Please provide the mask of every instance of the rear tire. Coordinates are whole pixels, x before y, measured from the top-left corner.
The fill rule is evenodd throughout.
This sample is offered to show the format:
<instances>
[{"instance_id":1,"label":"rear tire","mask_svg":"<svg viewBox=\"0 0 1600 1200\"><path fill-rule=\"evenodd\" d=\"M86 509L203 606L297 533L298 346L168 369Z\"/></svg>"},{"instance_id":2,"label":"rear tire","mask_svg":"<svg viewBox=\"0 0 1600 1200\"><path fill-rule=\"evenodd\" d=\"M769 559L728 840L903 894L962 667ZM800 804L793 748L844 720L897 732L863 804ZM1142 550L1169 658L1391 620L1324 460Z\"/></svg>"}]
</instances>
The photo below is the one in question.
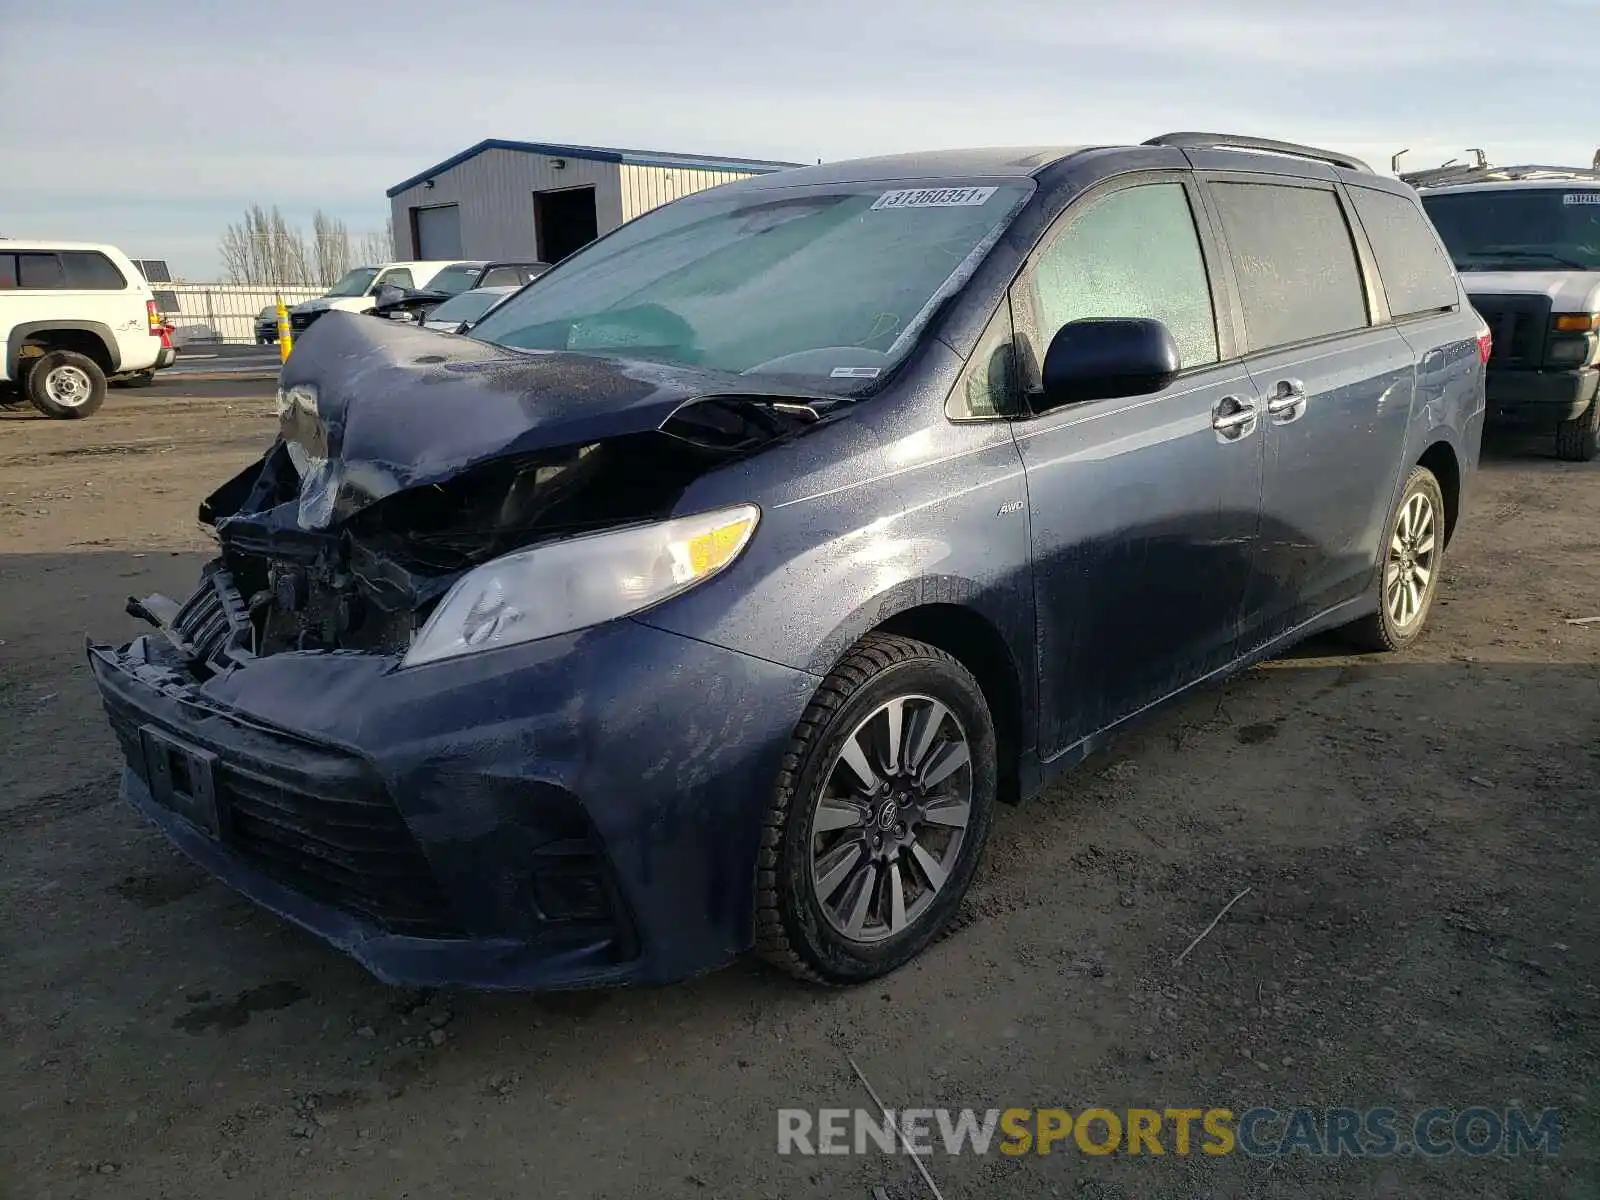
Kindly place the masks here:
<instances>
[{"instance_id":1,"label":"rear tire","mask_svg":"<svg viewBox=\"0 0 1600 1200\"><path fill-rule=\"evenodd\" d=\"M977 680L953 656L913 639L874 633L862 638L820 685L794 732L766 819L758 858L756 944L762 958L801 979L835 985L865 982L893 971L920 953L949 924L971 881L989 830L997 788L996 740L991 716Z\"/></svg>"},{"instance_id":2,"label":"rear tire","mask_svg":"<svg viewBox=\"0 0 1600 1200\"><path fill-rule=\"evenodd\" d=\"M47 353L33 361L27 375L26 388L30 400L39 411L54 419L79 419L93 414L103 403L107 389L106 377L100 367L85 355L73 351L57 350Z\"/></svg>"},{"instance_id":3,"label":"rear tire","mask_svg":"<svg viewBox=\"0 0 1600 1200\"><path fill-rule=\"evenodd\" d=\"M1387 525L1375 585L1379 610L1345 627L1340 634L1356 652L1393 652L1407 649L1422 636L1436 595L1444 564L1445 506L1438 479L1426 467L1416 466L1409 475L1394 513Z\"/></svg>"},{"instance_id":4,"label":"rear tire","mask_svg":"<svg viewBox=\"0 0 1600 1200\"><path fill-rule=\"evenodd\" d=\"M1565 461L1591 462L1600 454L1600 396L1597 396L1578 417L1563 422L1558 426L1556 436L1556 451L1559 458Z\"/></svg>"}]
</instances>

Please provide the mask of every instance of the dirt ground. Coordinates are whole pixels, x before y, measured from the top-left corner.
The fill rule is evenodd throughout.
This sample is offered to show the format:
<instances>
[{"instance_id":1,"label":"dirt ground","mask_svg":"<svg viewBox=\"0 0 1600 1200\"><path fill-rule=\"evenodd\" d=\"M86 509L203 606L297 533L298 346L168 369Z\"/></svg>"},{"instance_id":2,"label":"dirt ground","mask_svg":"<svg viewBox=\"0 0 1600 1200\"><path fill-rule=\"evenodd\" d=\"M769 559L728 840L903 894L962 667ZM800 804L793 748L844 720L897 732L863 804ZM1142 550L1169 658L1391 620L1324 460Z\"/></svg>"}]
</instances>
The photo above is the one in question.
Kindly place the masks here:
<instances>
[{"instance_id":1,"label":"dirt ground","mask_svg":"<svg viewBox=\"0 0 1600 1200\"><path fill-rule=\"evenodd\" d=\"M777 1109L871 1106L846 1057L853 1056L888 1106L1323 1107L1559 1107L1564 1136L1558 1156L1336 1159L1176 1156L933 1156L926 1165L944 1196L1164 1200L1236 1197L1600 1198L1600 625L1565 621L1600 614L1600 468L1554 462L1545 443L1492 442L1451 558L1431 635L1411 654L1353 659L1319 644L1182 705L1086 764L1038 803L1001 813L965 927L885 983L838 993L804 988L749 962L674 989L548 997L402 994L211 881L117 798L118 758L90 685L82 639L135 633L121 607L129 593L186 596L208 543L193 514L202 495L266 446L273 427L268 384L169 383L120 394L84 423L0 414L0 960L0 1195L23 1197L761 1197L931 1197L907 1157L779 1157ZM1173 960L1232 897L1251 890L1179 966Z\"/></svg>"}]
</instances>

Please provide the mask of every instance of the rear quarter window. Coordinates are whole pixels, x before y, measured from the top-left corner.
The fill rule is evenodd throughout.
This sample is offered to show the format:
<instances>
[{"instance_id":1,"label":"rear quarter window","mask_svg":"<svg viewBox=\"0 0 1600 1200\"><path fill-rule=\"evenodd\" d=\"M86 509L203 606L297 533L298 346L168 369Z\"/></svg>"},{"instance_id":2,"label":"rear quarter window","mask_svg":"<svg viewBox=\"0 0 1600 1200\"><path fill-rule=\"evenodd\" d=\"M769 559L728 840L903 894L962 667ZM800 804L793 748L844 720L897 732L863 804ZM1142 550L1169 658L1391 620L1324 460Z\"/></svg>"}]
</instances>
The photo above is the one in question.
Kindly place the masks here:
<instances>
[{"instance_id":1,"label":"rear quarter window","mask_svg":"<svg viewBox=\"0 0 1600 1200\"><path fill-rule=\"evenodd\" d=\"M1454 308L1459 302L1453 269L1431 225L1415 202L1402 195L1353 185L1348 190L1359 219L1373 250L1392 317L1397 318Z\"/></svg>"},{"instance_id":2,"label":"rear quarter window","mask_svg":"<svg viewBox=\"0 0 1600 1200\"><path fill-rule=\"evenodd\" d=\"M54 253L18 253L17 258L18 286L23 289L42 290L60 290L66 287L64 272L60 257Z\"/></svg>"},{"instance_id":3,"label":"rear quarter window","mask_svg":"<svg viewBox=\"0 0 1600 1200\"><path fill-rule=\"evenodd\" d=\"M126 290L128 282L119 269L104 254L90 251L62 251L59 255L67 288L77 290Z\"/></svg>"},{"instance_id":4,"label":"rear quarter window","mask_svg":"<svg viewBox=\"0 0 1600 1200\"><path fill-rule=\"evenodd\" d=\"M0 254L0 290L9 290L14 289L18 286L16 256L9 254Z\"/></svg>"},{"instance_id":5,"label":"rear quarter window","mask_svg":"<svg viewBox=\"0 0 1600 1200\"><path fill-rule=\"evenodd\" d=\"M1362 278L1348 224L1335 192L1328 189L1287 185L1225 182L1212 184L1235 269L1245 321L1248 351L1258 351L1367 327L1369 320Z\"/></svg>"}]
</instances>

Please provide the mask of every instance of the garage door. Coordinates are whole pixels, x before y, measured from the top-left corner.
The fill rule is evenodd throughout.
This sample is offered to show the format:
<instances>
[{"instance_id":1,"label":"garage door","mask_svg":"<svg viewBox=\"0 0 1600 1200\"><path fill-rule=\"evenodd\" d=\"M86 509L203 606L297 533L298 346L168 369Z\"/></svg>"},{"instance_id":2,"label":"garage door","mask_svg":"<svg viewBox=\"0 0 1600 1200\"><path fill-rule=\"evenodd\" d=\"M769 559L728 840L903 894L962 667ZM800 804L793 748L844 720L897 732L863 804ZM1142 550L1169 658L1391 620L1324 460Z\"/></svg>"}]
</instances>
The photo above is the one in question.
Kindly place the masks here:
<instances>
[{"instance_id":1,"label":"garage door","mask_svg":"<svg viewBox=\"0 0 1600 1200\"><path fill-rule=\"evenodd\" d=\"M417 257L422 260L442 260L462 257L459 209L458 205L449 205L415 209L417 241Z\"/></svg>"}]
</instances>

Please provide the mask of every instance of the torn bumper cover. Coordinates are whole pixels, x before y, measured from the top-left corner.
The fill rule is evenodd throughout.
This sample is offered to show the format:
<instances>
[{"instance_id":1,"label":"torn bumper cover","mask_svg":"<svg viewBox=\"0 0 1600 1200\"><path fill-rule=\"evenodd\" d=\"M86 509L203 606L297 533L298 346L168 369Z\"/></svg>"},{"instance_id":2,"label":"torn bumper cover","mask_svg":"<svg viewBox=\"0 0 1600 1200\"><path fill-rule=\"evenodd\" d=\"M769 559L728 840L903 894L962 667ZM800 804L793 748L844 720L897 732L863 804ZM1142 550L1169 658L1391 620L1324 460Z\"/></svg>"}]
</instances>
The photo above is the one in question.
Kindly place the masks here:
<instances>
[{"instance_id":1,"label":"torn bumper cover","mask_svg":"<svg viewBox=\"0 0 1600 1200\"><path fill-rule=\"evenodd\" d=\"M123 647L89 646L91 668L127 763L123 794L191 857L251 899L346 951L384 981L409 986L551 989L681 979L720 965L752 944L754 862L765 796L778 774L781 754L816 681L802 673L625 620L602 628L414 671L394 671L395 660L367 654L284 653L197 684L165 636L145 635Z\"/></svg>"}]
</instances>

